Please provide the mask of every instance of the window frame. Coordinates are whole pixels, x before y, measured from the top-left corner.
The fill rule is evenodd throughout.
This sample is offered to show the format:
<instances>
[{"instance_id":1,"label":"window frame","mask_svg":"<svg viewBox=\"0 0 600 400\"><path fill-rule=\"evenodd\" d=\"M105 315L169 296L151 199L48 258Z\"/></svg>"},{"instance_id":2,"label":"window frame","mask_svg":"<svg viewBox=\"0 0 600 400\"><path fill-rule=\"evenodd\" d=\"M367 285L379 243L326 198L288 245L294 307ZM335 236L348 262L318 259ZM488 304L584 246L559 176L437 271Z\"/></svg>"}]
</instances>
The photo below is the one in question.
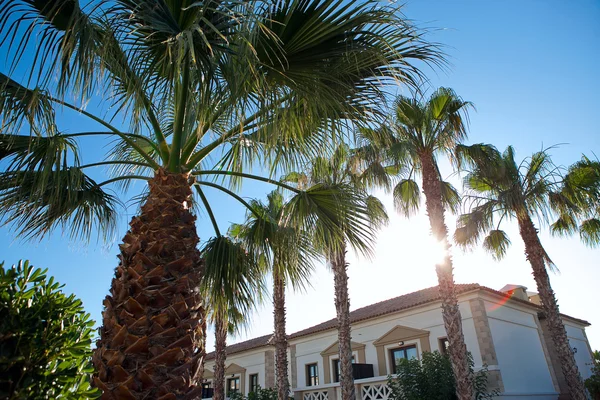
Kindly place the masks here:
<instances>
[{"instance_id":1,"label":"window frame","mask_svg":"<svg viewBox=\"0 0 600 400\"><path fill-rule=\"evenodd\" d=\"M316 362L312 363L306 364L305 368L306 372L306 386L309 387L319 386L319 374L318 363ZM311 368L314 367L315 376L311 375Z\"/></svg>"},{"instance_id":2,"label":"window frame","mask_svg":"<svg viewBox=\"0 0 600 400\"><path fill-rule=\"evenodd\" d=\"M226 394L228 398L233 393L241 393L241 381L240 376L236 376L231 378L227 378L227 387ZM232 389L234 390L232 393L231 382L236 382L237 389Z\"/></svg>"},{"instance_id":3,"label":"window frame","mask_svg":"<svg viewBox=\"0 0 600 400\"><path fill-rule=\"evenodd\" d=\"M396 360L394 353L397 351L403 350L405 355L405 359L408 359L406 351L409 349L415 349L416 354L415 358L419 359L419 349L416 343L412 344L409 344L397 347L393 347L388 349L388 354L391 366L390 370L392 374L397 374L396 370L397 366L395 362Z\"/></svg>"},{"instance_id":4,"label":"window frame","mask_svg":"<svg viewBox=\"0 0 600 400\"><path fill-rule=\"evenodd\" d=\"M259 384L259 374L257 373L252 373L254 374L249 374L249 393L253 392L255 393L258 389L260 385ZM253 379L255 379L255 382L253 382Z\"/></svg>"},{"instance_id":5,"label":"window frame","mask_svg":"<svg viewBox=\"0 0 600 400\"><path fill-rule=\"evenodd\" d=\"M340 382L340 361L339 356L331 359L332 365L332 373L333 371L332 378L332 383L336 383ZM353 351L352 359L351 360L352 364L356 363L356 359Z\"/></svg>"},{"instance_id":6,"label":"window frame","mask_svg":"<svg viewBox=\"0 0 600 400\"><path fill-rule=\"evenodd\" d=\"M438 342L439 350L442 355L447 356L448 354L448 352L449 342L447 337L440 337L439 339L438 337ZM448 345L445 344L447 343Z\"/></svg>"}]
</instances>

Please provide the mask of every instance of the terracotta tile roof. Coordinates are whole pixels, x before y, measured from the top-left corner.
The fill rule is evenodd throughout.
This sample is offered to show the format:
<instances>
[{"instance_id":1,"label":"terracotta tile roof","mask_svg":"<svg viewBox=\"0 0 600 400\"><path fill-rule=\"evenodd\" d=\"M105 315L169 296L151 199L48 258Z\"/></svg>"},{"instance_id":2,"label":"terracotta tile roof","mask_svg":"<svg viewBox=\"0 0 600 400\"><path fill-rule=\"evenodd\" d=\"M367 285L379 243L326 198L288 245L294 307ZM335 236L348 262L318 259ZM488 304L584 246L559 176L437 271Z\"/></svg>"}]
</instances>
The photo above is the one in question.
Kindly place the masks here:
<instances>
[{"instance_id":1,"label":"terracotta tile roof","mask_svg":"<svg viewBox=\"0 0 600 400\"><path fill-rule=\"evenodd\" d=\"M365 320L397 312L428 303L439 301L440 297L439 295L438 286L434 286L363 307L350 312L350 320L352 324ZM272 334L270 334L232 345L227 347L227 354L229 355L265 346L270 345ZM333 319L291 334L288 338L292 339L336 328L337 326L337 318ZM462 294L476 290L484 290L490 293L501 296L507 296L505 293L475 283L471 284L455 284L457 294ZM541 307L527 301L513 298L513 300L538 308L541 312ZM560 314L564 317L566 317L586 325L590 324L586 321ZM214 358L214 351L207 354L206 359L209 360Z\"/></svg>"},{"instance_id":2,"label":"terracotta tile roof","mask_svg":"<svg viewBox=\"0 0 600 400\"><path fill-rule=\"evenodd\" d=\"M396 312L434 301L440 300L438 286L434 286L373 304L355 310L350 312L350 320L351 324L368 319ZM330 320L297 332L290 335L290 339L308 335L337 327L337 319L335 318ZM456 287L457 294L463 293L480 288L480 284L457 284Z\"/></svg>"},{"instance_id":3,"label":"terracotta tile roof","mask_svg":"<svg viewBox=\"0 0 600 400\"><path fill-rule=\"evenodd\" d=\"M269 334L242 342L227 346L227 353L228 355L245 351L264 346L268 345L273 334ZM214 359L215 355L215 351L207 353L205 359L208 360Z\"/></svg>"}]
</instances>

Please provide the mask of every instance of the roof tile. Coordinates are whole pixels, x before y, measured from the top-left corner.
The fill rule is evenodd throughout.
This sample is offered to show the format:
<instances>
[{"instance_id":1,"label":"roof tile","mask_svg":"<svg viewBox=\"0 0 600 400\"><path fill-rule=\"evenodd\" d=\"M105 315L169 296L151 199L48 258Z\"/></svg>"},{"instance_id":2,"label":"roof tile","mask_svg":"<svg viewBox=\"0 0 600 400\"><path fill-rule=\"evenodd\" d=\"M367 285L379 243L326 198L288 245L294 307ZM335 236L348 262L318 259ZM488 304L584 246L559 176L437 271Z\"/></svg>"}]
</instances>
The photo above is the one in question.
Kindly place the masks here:
<instances>
[{"instance_id":1,"label":"roof tile","mask_svg":"<svg viewBox=\"0 0 600 400\"><path fill-rule=\"evenodd\" d=\"M386 300L360 308L350 312L350 320L352 324L360 321L404 310L417 306L439 300L440 298L438 286L435 286ZM260 337L231 345L227 347L227 354L229 355L269 345L271 345L272 334L268 334ZM291 334L288 338L292 339L332 329L337 327L337 318L333 319ZM456 284L455 286L457 295L479 289L487 291L497 295L506 296L506 294L496 290L485 287L475 283L470 284ZM516 300L537 307L541 312L541 307L523 300L515 299ZM215 353L211 352L206 355L207 360L213 359ZM586 321L568 317L585 324L590 325Z\"/></svg>"}]
</instances>

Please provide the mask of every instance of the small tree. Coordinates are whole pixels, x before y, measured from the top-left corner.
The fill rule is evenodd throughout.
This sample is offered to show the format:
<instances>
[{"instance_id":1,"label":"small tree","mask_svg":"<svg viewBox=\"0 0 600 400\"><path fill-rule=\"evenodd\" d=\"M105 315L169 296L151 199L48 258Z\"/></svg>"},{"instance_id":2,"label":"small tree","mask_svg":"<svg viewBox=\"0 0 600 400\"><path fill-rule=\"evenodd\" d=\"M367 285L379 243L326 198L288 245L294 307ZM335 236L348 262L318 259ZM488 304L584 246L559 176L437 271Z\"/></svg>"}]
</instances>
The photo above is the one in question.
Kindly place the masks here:
<instances>
[{"instance_id":1,"label":"small tree","mask_svg":"<svg viewBox=\"0 0 600 400\"><path fill-rule=\"evenodd\" d=\"M89 387L90 375L93 371L91 364L91 349L94 321L85 312L81 301L73 295L67 296L60 290L62 286L51 277L47 279L47 270L35 269L26 261L20 261L17 266L13 266L9 269L4 269L4 263L0 263L0 399L85 399L98 397L98 391Z\"/></svg>"},{"instance_id":2,"label":"small tree","mask_svg":"<svg viewBox=\"0 0 600 400\"><path fill-rule=\"evenodd\" d=\"M457 400L456 389L456 382L453 372L450 357L436 352L424 352L421 359L399 360L397 376L388 376L388 386L391 392L389 398L393 400ZM490 399L499 394L497 390L488 391L488 370L486 365L478 372L474 373L474 363L471 354L467 353L469 372L473 376L472 389L476 400Z\"/></svg>"},{"instance_id":3,"label":"small tree","mask_svg":"<svg viewBox=\"0 0 600 400\"><path fill-rule=\"evenodd\" d=\"M592 376L585 380L585 386L591 395L593 400L600 400L600 351L596 351L593 353L592 364Z\"/></svg>"}]
</instances>

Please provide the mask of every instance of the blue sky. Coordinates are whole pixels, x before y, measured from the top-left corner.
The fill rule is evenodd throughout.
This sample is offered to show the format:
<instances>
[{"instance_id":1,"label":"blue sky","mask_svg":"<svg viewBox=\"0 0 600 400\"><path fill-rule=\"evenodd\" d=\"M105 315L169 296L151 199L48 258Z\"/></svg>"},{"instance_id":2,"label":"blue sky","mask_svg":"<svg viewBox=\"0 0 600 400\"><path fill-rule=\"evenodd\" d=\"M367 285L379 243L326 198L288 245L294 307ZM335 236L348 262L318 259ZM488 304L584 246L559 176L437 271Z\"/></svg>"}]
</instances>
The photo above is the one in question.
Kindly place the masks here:
<instances>
[{"instance_id":1,"label":"blue sky","mask_svg":"<svg viewBox=\"0 0 600 400\"><path fill-rule=\"evenodd\" d=\"M516 147L519 158L545 147L565 143L551 152L558 164L568 164L577 160L583 154L600 153L600 136L597 122L600 79L598 75L600 32L600 3L593 0L579 0L575 2L531 0L527 1L455 1L413 0L404 6L405 15L419 25L434 28L429 37L445 46L451 65L447 71L428 71L431 87L450 86L465 99L473 102L478 110L471 114L470 142L489 142L501 149L510 144ZM49 268L51 274L83 300L86 308L96 320L100 320L101 303L108 290L117 260L117 245L136 209L133 205L123 214L116 238L108 244L93 242L88 244L70 240L59 232L39 242L20 242L7 226L0 229L1 258L10 264L27 257L36 266ZM378 238L377 255L373 260L353 259L350 269L350 294L354 308L436 284L432 263L426 258L428 226L424 214L409 220L396 216ZM600 316L595 307L600 276L598 250L587 249L575 239L558 239L549 237L542 227L542 240L562 273L551 276L562 312L591 321L588 336L593 348L600 348ZM517 231L507 226L513 244L506 259L498 264L479 250L467 254L455 252L456 280L461 283L476 282L498 289L508 283L526 284L531 291L535 288ZM325 267L318 267L313 286L304 293L289 293L288 328L291 332L333 317L333 281ZM244 211L230 199L212 197L218 200L217 217L224 230L230 222L240 222ZM236 340L271 332L271 307L267 303L255 315L247 333ZM60 117L64 128L69 131L93 129L91 125L72 113ZM85 144L87 161L101 158L105 142L94 140ZM247 184L243 195L253 197L264 195L269 189L263 185ZM209 220L201 215L198 229L202 240L211 236ZM382 194L391 214L391 199ZM399 93L408 94L405 88Z\"/></svg>"}]
</instances>

